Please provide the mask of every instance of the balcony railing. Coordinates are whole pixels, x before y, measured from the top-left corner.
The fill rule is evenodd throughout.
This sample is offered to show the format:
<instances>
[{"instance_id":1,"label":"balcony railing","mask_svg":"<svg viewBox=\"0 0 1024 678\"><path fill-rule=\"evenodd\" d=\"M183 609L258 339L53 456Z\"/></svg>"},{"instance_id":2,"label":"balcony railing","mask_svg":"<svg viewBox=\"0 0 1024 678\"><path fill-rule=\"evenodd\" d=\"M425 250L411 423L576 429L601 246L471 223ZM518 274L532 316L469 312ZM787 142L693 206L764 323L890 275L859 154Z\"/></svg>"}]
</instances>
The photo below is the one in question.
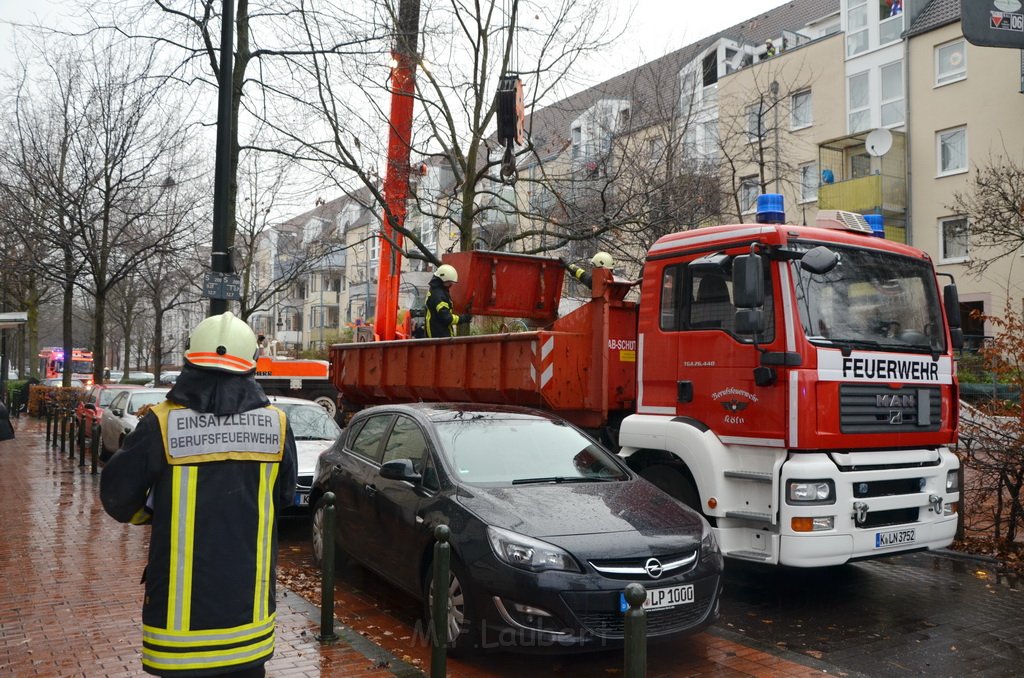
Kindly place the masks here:
<instances>
[{"instance_id":1,"label":"balcony railing","mask_svg":"<svg viewBox=\"0 0 1024 678\"><path fill-rule=\"evenodd\" d=\"M844 210L863 214L870 213L904 213L906 209L906 183L904 179L877 174L864 177L822 185L819 189L818 204L820 209L829 209Z\"/></svg>"}]
</instances>

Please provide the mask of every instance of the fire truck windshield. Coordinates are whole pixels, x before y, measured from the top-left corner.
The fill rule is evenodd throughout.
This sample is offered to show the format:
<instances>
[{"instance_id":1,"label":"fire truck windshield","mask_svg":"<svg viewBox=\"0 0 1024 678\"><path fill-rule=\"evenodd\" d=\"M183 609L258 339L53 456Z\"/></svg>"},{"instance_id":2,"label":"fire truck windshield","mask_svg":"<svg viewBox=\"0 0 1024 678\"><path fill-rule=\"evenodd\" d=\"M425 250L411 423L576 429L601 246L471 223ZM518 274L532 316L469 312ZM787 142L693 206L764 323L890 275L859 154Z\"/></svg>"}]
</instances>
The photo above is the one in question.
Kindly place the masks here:
<instances>
[{"instance_id":1,"label":"fire truck windshield","mask_svg":"<svg viewBox=\"0 0 1024 678\"><path fill-rule=\"evenodd\" d=\"M830 246L839 256L839 263L826 274L814 274L801 268L799 261L792 262L799 313L805 334L812 344L910 352L944 352L946 345L938 292L931 267L924 261L876 250ZM807 251L814 245L791 242L790 248Z\"/></svg>"},{"instance_id":2,"label":"fire truck windshield","mask_svg":"<svg viewBox=\"0 0 1024 678\"><path fill-rule=\"evenodd\" d=\"M92 360L86 360L74 359L72 362L72 372L76 374L92 374L94 365Z\"/></svg>"}]
</instances>

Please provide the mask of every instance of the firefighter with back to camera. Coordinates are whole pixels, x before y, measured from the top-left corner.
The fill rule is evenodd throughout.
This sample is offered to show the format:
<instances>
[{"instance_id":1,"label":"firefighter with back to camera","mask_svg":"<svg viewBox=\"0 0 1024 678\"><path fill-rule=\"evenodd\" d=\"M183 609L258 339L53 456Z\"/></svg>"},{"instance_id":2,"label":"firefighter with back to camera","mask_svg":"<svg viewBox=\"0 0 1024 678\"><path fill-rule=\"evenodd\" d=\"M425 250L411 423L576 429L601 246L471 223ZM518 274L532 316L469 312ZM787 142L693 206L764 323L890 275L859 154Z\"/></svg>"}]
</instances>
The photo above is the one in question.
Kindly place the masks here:
<instances>
[{"instance_id":1,"label":"firefighter with back to camera","mask_svg":"<svg viewBox=\"0 0 1024 678\"><path fill-rule=\"evenodd\" d=\"M105 510L120 522L152 523L148 563L143 577L145 584L142 661L145 672L162 676L265 676L264 665L274 652L275 618L275 584L278 512L293 501L296 481L296 447L285 413L272 406L254 378L258 340L247 324L229 312L202 320L189 338L184 367L166 399L146 414L101 472L101 497Z\"/></svg>"}]
</instances>

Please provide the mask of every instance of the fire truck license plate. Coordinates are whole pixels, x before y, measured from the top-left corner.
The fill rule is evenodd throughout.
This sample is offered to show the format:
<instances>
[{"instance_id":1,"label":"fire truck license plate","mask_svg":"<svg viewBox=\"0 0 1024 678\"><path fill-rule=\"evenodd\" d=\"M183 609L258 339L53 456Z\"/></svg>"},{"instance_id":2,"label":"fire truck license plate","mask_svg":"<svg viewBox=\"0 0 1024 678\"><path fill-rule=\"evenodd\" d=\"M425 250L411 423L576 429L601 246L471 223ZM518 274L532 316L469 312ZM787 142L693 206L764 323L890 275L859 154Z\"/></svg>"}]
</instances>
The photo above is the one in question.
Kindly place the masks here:
<instances>
[{"instance_id":1,"label":"fire truck license plate","mask_svg":"<svg viewBox=\"0 0 1024 678\"><path fill-rule=\"evenodd\" d=\"M875 536L875 548L881 548L911 544L916 541L916 530L912 528L910 529L895 530L882 532L877 532Z\"/></svg>"},{"instance_id":2,"label":"fire truck license plate","mask_svg":"<svg viewBox=\"0 0 1024 678\"><path fill-rule=\"evenodd\" d=\"M665 609L694 602L694 588L692 584L649 590L646 599L641 607L645 610ZM620 610L624 612L629 609L624 594L620 594Z\"/></svg>"}]
</instances>

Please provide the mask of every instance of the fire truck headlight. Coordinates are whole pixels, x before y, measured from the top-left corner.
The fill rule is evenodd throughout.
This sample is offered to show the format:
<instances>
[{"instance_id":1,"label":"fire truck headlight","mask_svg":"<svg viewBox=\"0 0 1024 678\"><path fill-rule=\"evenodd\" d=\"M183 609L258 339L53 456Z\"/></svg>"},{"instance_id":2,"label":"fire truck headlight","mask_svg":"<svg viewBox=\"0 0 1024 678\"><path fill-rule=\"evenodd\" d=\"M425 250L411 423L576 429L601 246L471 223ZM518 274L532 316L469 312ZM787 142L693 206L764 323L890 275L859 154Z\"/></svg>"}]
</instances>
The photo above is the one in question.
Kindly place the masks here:
<instances>
[{"instance_id":1,"label":"fire truck headlight","mask_svg":"<svg viewBox=\"0 0 1024 678\"><path fill-rule=\"evenodd\" d=\"M959 481L958 470L952 470L947 473L946 482L946 493L957 492L959 489Z\"/></svg>"},{"instance_id":2,"label":"fire truck headlight","mask_svg":"<svg viewBox=\"0 0 1024 678\"><path fill-rule=\"evenodd\" d=\"M836 499L833 481L829 480L788 480L787 485L787 502L791 504L834 504Z\"/></svg>"}]
</instances>

